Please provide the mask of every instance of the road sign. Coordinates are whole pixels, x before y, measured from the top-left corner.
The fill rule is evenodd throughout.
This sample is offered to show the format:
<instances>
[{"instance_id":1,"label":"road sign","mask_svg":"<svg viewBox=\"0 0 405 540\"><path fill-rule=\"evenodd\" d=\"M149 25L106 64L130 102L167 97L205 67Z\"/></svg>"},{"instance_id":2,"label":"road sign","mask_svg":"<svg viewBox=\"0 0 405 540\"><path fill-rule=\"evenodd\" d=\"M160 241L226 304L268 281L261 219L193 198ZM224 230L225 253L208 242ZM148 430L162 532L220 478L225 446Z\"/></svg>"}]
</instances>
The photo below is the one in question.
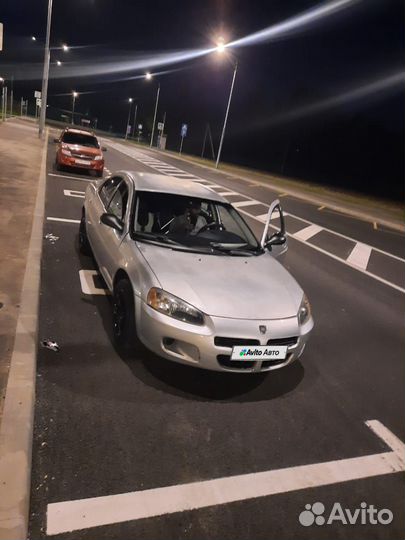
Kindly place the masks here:
<instances>
[{"instance_id":1,"label":"road sign","mask_svg":"<svg viewBox=\"0 0 405 540\"><path fill-rule=\"evenodd\" d=\"M42 101L42 99L41 98L37 98L36 101L36 105L37 107L41 107Z\"/></svg>"},{"instance_id":2,"label":"road sign","mask_svg":"<svg viewBox=\"0 0 405 540\"><path fill-rule=\"evenodd\" d=\"M188 125L186 124L182 124L181 131L181 137L183 138L187 136Z\"/></svg>"},{"instance_id":3,"label":"road sign","mask_svg":"<svg viewBox=\"0 0 405 540\"><path fill-rule=\"evenodd\" d=\"M34 97L37 98L41 98L41 92L39 91L34 91Z\"/></svg>"},{"instance_id":4,"label":"road sign","mask_svg":"<svg viewBox=\"0 0 405 540\"><path fill-rule=\"evenodd\" d=\"M163 131L164 127L164 123L162 122L158 122L158 129L159 131Z\"/></svg>"},{"instance_id":5,"label":"road sign","mask_svg":"<svg viewBox=\"0 0 405 540\"><path fill-rule=\"evenodd\" d=\"M3 23L0 23L0 51L4 50L3 49Z\"/></svg>"},{"instance_id":6,"label":"road sign","mask_svg":"<svg viewBox=\"0 0 405 540\"><path fill-rule=\"evenodd\" d=\"M132 127L129 123L127 126L127 135L129 135L131 133Z\"/></svg>"}]
</instances>

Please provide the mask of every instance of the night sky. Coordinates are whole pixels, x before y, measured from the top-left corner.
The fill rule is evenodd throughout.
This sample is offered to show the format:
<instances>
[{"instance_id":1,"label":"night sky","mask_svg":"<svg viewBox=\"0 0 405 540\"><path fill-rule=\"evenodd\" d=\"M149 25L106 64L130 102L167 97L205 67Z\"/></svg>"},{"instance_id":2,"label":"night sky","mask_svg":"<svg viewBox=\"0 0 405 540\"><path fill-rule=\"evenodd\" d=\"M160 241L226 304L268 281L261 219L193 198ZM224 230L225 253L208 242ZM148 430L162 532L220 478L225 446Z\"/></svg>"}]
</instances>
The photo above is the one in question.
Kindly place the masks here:
<instances>
[{"instance_id":1,"label":"night sky","mask_svg":"<svg viewBox=\"0 0 405 540\"><path fill-rule=\"evenodd\" d=\"M402 0L362 0L296 34L263 44L234 49L239 66L223 154L223 160L347 189L356 190L382 197L402 199L404 168L404 82L358 95L355 91L404 71L404 8ZM202 0L155 1L107 0L54 0L51 43L54 48L65 42L72 47L68 54L56 49L52 51L48 101L50 115L59 119L63 109L71 109L70 93L74 89L80 93L75 110L98 120L98 127L124 134L128 112L128 96L135 98L139 108L138 119L147 130L151 126L157 81L162 85L158 121L166 111L166 127L169 149L178 149L181 122L189 123L189 132L184 144L184 151L200 154L206 123L210 124L217 149L233 71L231 62L215 54L150 71L172 71L151 81L127 79L145 73L143 69L93 77L79 76L72 78L52 79L53 72L61 73L67 63L90 61L101 65L107 60L119 61L123 58L139 58L140 53L159 54L169 51L211 47L219 35L231 41L270 26L318 5L314 0ZM34 110L33 90L41 88L41 80L26 80L23 66L42 62L45 36L47 0L1 0L0 20L5 26L4 49L0 56L0 76L7 78L14 74L14 95L28 97ZM65 63L59 68L54 65L58 58ZM31 41L31 35L38 37L36 42Z\"/></svg>"}]
</instances>

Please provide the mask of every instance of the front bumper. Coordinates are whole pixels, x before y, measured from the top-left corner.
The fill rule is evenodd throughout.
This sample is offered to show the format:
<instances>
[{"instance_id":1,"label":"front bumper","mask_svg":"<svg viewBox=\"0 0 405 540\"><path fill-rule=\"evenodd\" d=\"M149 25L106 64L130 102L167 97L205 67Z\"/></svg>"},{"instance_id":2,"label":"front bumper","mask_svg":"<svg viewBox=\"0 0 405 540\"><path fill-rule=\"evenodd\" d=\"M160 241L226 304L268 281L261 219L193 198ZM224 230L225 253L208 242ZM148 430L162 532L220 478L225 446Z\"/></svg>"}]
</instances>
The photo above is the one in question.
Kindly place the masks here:
<instances>
[{"instance_id":1,"label":"front bumper","mask_svg":"<svg viewBox=\"0 0 405 540\"><path fill-rule=\"evenodd\" d=\"M89 170L102 171L104 168L104 159L100 160L84 160L80 163L77 162L77 158L64 155L60 153L57 157L58 164L65 167L69 167ZM83 163L86 161L88 163Z\"/></svg>"},{"instance_id":2,"label":"front bumper","mask_svg":"<svg viewBox=\"0 0 405 540\"><path fill-rule=\"evenodd\" d=\"M311 317L302 327L298 323L297 317L273 320L252 320L234 319L206 316L204 325L199 326L181 322L154 310L144 302L137 298L136 304L136 320L138 337L146 347L161 357L184 364L209 370L247 373L268 371L289 365L301 356L314 323ZM239 345L241 339L252 341L251 345L266 345L270 341L274 344L287 344L287 356L285 360L277 360L265 361L261 360L235 361L230 360L233 345ZM259 325L266 325L267 331L263 336L259 331Z\"/></svg>"}]
</instances>

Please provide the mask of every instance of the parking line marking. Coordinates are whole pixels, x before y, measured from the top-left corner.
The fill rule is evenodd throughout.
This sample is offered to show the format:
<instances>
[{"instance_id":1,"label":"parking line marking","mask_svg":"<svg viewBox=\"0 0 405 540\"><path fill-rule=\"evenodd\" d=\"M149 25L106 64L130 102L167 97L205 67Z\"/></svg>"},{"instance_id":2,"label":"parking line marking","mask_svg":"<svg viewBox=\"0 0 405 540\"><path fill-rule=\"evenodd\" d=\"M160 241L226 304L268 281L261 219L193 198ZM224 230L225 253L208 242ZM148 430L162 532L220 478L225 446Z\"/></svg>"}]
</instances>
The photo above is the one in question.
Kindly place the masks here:
<instances>
[{"instance_id":1,"label":"parking line marking","mask_svg":"<svg viewBox=\"0 0 405 540\"><path fill-rule=\"evenodd\" d=\"M248 200L237 202L232 203L233 206L237 208L242 207L259 204L264 204L252 199L250 200Z\"/></svg>"},{"instance_id":2,"label":"parking line marking","mask_svg":"<svg viewBox=\"0 0 405 540\"><path fill-rule=\"evenodd\" d=\"M347 259L347 261L354 265L360 267L358 268L366 269L371 255L372 250L370 246L357 242Z\"/></svg>"},{"instance_id":3,"label":"parking line marking","mask_svg":"<svg viewBox=\"0 0 405 540\"><path fill-rule=\"evenodd\" d=\"M313 224L312 224L300 230L292 235L295 237L305 241L311 238L320 232L323 228L317 225Z\"/></svg>"},{"instance_id":4,"label":"parking line marking","mask_svg":"<svg viewBox=\"0 0 405 540\"><path fill-rule=\"evenodd\" d=\"M54 535L101 526L187 511L295 491L395 473L404 471L405 467L403 456L405 449L405 445L378 420L371 420L365 423L391 450L382 453L280 469L239 475L120 494L47 504L47 535Z\"/></svg>"},{"instance_id":5,"label":"parking line marking","mask_svg":"<svg viewBox=\"0 0 405 540\"><path fill-rule=\"evenodd\" d=\"M325 209L325 207L327 206L323 205L319 207L318 208L319 211Z\"/></svg>"},{"instance_id":6,"label":"parking line marking","mask_svg":"<svg viewBox=\"0 0 405 540\"><path fill-rule=\"evenodd\" d=\"M65 196L71 197L82 198L84 199L85 197L85 193L84 191L68 190L63 190Z\"/></svg>"},{"instance_id":7,"label":"parking line marking","mask_svg":"<svg viewBox=\"0 0 405 540\"><path fill-rule=\"evenodd\" d=\"M288 196L288 193L283 192L283 193L278 194L278 197L283 197Z\"/></svg>"},{"instance_id":8,"label":"parking line marking","mask_svg":"<svg viewBox=\"0 0 405 540\"><path fill-rule=\"evenodd\" d=\"M239 195L239 194L233 191L221 191L223 192L218 192L216 193L222 196Z\"/></svg>"},{"instance_id":9,"label":"parking line marking","mask_svg":"<svg viewBox=\"0 0 405 540\"><path fill-rule=\"evenodd\" d=\"M60 222L73 223L80 223L80 220L71 219L63 218L51 217L47 217L47 220L52 221Z\"/></svg>"},{"instance_id":10,"label":"parking line marking","mask_svg":"<svg viewBox=\"0 0 405 540\"><path fill-rule=\"evenodd\" d=\"M80 270L79 275L82 291L84 294L91 295L108 295L108 289L96 287L94 281L94 277L98 277L100 274L95 270Z\"/></svg>"},{"instance_id":11,"label":"parking line marking","mask_svg":"<svg viewBox=\"0 0 405 540\"><path fill-rule=\"evenodd\" d=\"M377 221L376 223L374 220L373 225L374 230L377 230Z\"/></svg>"}]
</instances>

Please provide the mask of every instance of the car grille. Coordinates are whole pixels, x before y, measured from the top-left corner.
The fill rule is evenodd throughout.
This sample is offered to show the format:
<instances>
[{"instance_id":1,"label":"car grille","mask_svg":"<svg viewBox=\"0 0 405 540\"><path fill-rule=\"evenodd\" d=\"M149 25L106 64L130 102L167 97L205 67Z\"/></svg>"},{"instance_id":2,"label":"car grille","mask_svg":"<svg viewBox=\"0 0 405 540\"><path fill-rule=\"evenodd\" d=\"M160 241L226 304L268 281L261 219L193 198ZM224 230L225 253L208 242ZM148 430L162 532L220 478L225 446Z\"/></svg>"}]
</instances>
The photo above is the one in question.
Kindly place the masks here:
<instances>
[{"instance_id":1,"label":"car grille","mask_svg":"<svg viewBox=\"0 0 405 540\"><path fill-rule=\"evenodd\" d=\"M288 338L270 339L267 341L267 345L290 346L297 345L298 337L286 337Z\"/></svg>"},{"instance_id":2,"label":"car grille","mask_svg":"<svg viewBox=\"0 0 405 540\"><path fill-rule=\"evenodd\" d=\"M260 345L260 341L256 339L241 338L217 337L214 338L214 342L215 346L222 347L227 347L231 348L235 346L249 346ZM288 337L286 338L269 339L267 342L267 345L292 346L297 344L298 337Z\"/></svg>"},{"instance_id":3,"label":"car grille","mask_svg":"<svg viewBox=\"0 0 405 540\"><path fill-rule=\"evenodd\" d=\"M229 355L218 355L217 358L218 363L222 366L226 368L242 370L251 369L254 367L255 363L254 361L239 361L231 360Z\"/></svg>"},{"instance_id":4,"label":"car grille","mask_svg":"<svg viewBox=\"0 0 405 540\"><path fill-rule=\"evenodd\" d=\"M235 346L255 345L259 345L260 341L256 339L235 338L221 337L215 337L214 339L214 343L216 346L223 347L227 347L231 348Z\"/></svg>"},{"instance_id":5,"label":"car grille","mask_svg":"<svg viewBox=\"0 0 405 540\"><path fill-rule=\"evenodd\" d=\"M79 159L89 160L90 161L94 159L94 157L89 155L85 154L76 153L72 152L72 157Z\"/></svg>"}]
</instances>

